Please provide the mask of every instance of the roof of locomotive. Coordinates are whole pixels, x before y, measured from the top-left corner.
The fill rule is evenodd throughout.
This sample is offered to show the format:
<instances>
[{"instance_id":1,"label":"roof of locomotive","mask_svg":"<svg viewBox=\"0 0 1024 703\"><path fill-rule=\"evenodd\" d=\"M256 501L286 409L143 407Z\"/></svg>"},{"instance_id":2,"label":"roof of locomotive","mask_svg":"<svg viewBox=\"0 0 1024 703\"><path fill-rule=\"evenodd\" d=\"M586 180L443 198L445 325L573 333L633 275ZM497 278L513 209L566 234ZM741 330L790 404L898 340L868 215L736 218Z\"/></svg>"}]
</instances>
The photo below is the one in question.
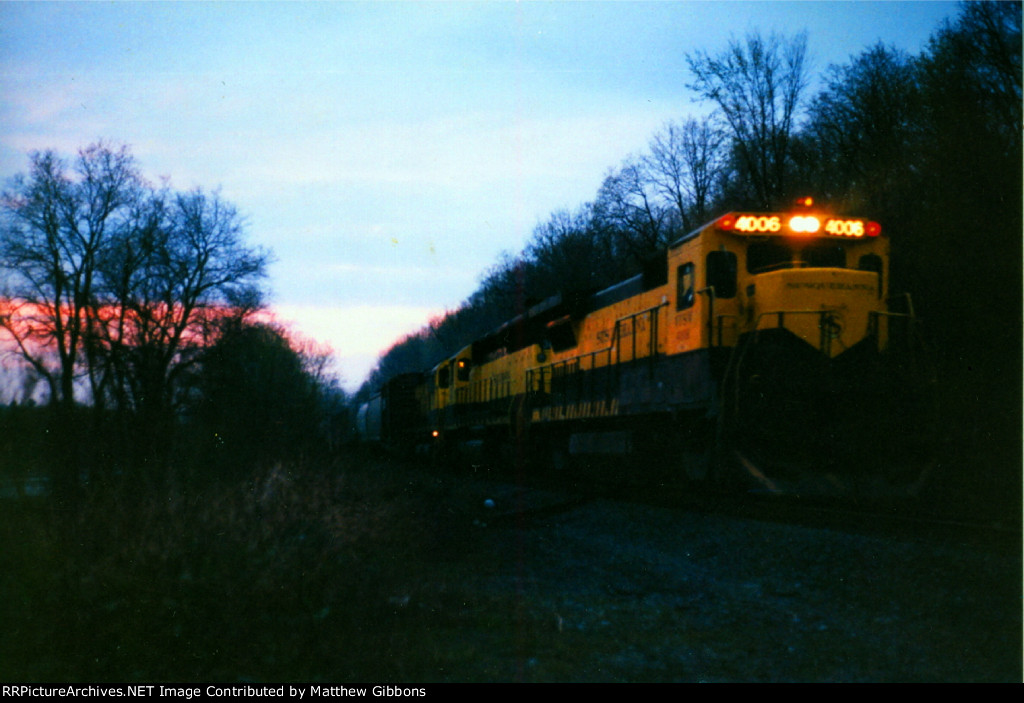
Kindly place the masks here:
<instances>
[{"instance_id":1,"label":"roof of locomotive","mask_svg":"<svg viewBox=\"0 0 1024 703\"><path fill-rule=\"evenodd\" d=\"M710 226L717 222L719 218L710 221L699 227L681 236L670 243L667 248L669 250L673 249L681 244L694 238L700 234Z\"/></svg>"}]
</instances>

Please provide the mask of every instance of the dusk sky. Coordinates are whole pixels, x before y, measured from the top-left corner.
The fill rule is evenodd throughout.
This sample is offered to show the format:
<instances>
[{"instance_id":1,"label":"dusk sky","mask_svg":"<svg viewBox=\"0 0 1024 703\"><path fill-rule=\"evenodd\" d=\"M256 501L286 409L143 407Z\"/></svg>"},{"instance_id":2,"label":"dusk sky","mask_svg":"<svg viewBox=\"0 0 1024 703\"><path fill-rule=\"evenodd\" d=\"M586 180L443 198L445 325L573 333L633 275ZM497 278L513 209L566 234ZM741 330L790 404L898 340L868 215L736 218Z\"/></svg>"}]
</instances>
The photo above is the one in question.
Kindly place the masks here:
<instances>
[{"instance_id":1,"label":"dusk sky","mask_svg":"<svg viewBox=\"0 0 1024 703\"><path fill-rule=\"evenodd\" d=\"M52 148L68 156L97 139L130 145L147 179L169 176L175 188L216 188L247 217L249 241L273 249L271 302L278 316L302 334L334 347L346 388L355 390L388 345L466 299L503 250L520 252L535 226L557 209L573 209L594 198L604 176L630 154L644 152L651 137L665 122L708 111L688 90L687 51L718 52L750 32L794 34L807 29L813 93L822 72L880 41L916 55L945 18L956 17L956 3L942 2L490 2L158 3L0 2L0 179L28 170L28 152Z\"/></svg>"}]
</instances>

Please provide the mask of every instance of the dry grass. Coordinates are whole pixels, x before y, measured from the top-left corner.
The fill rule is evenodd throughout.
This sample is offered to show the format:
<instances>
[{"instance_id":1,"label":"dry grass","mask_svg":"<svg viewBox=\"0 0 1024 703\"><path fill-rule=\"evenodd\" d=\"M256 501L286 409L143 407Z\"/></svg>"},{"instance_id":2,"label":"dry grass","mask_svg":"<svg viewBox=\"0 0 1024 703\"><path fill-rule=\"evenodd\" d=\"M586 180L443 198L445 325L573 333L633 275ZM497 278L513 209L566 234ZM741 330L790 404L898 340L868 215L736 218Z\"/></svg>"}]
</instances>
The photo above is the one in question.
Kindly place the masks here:
<instances>
[{"instance_id":1,"label":"dry grass","mask_svg":"<svg viewBox=\"0 0 1024 703\"><path fill-rule=\"evenodd\" d=\"M0 610L6 634L0 647L0 680L206 680L233 681L342 679L386 681L423 673L419 644L395 614L407 605L409 586L435 567L448 534L435 509L444 504L442 483L426 476L413 480L378 460L353 460L325 469L273 467L252 481L193 489L179 487L145 494L107 493L90 495L76 515L57 515L44 500L8 500L0 516Z\"/></svg>"},{"instance_id":2,"label":"dry grass","mask_svg":"<svg viewBox=\"0 0 1024 703\"><path fill-rule=\"evenodd\" d=\"M597 499L553 515L544 510L494 519L519 501L521 488L420 471L364 456L326 467L272 467L251 481L138 492L94 494L74 516L56 514L46 500L2 499L0 513L0 681L280 681L404 683L440 681L999 681L1019 679L1019 545L945 544L767 523ZM547 506L546 491L531 491L534 508ZM485 507L484 498L496 499L498 513Z\"/></svg>"}]
</instances>

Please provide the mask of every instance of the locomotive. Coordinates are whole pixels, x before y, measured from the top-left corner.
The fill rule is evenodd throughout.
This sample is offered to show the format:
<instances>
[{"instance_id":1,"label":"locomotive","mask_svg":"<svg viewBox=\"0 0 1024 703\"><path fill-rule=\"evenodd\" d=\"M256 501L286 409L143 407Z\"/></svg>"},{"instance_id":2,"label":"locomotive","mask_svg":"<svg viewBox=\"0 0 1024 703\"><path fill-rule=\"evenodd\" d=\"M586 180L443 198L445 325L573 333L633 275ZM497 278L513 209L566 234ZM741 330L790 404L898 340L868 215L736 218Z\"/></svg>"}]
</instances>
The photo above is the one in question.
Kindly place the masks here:
<instances>
[{"instance_id":1,"label":"locomotive","mask_svg":"<svg viewBox=\"0 0 1024 703\"><path fill-rule=\"evenodd\" d=\"M862 218L830 215L806 200L789 212L732 212L674 241L637 275L591 295L552 296L460 350L424 374L405 374L391 379L358 412L357 427L362 437L397 450L465 460L471 464L510 463L579 472L610 471L625 479L642 473L666 480L741 482L773 491L806 488L809 481L843 486L867 480L917 487L927 463L934 379L921 346L910 295L892 296L889 289L890 246L878 223Z\"/></svg>"}]
</instances>

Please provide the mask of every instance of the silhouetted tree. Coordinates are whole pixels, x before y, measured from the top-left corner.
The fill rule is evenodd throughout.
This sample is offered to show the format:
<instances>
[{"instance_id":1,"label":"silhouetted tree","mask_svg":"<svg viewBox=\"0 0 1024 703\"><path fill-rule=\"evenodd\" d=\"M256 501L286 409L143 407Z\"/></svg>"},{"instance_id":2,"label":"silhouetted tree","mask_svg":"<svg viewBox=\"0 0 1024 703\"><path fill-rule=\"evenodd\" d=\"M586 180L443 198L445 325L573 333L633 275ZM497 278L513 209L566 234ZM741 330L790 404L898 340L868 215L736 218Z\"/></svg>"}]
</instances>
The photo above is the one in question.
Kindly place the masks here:
<instances>
[{"instance_id":1,"label":"silhouetted tree","mask_svg":"<svg viewBox=\"0 0 1024 703\"><path fill-rule=\"evenodd\" d=\"M661 195L674 205L684 233L700 225L708 218L713 190L722 172L724 155L722 148L725 136L709 117L704 119L689 118L683 122L668 122L650 141L650 155L646 157L647 172Z\"/></svg>"},{"instance_id":2,"label":"silhouetted tree","mask_svg":"<svg viewBox=\"0 0 1024 703\"><path fill-rule=\"evenodd\" d=\"M200 448L204 450L207 470L217 474L244 474L271 462L300 459L304 455L320 452L325 443L332 441L331 416L341 416L343 397L323 352L294 346L283 329L268 323L250 323L234 319L223 321L216 342L201 351L192 379L194 432L201 434Z\"/></svg>"},{"instance_id":3,"label":"silhouetted tree","mask_svg":"<svg viewBox=\"0 0 1024 703\"><path fill-rule=\"evenodd\" d=\"M525 288L525 282L530 264L523 255L515 256L506 251L500 254L498 261L484 273L479 288L482 304L495 311L500 321L507 320L522 312L528 295Z\"/></svg>"},{"instance_id":4,"label":"silhouetted tree","mask_svg":"<svg viewBox=\"0 0 1024 703\"><path fill-rule=\"evenodd\" d=\"M96 423L103 421L106 407L117 409L124 421L130 414L132 442L147 460L168 449L180 376L212 340L222 317L240 316L258 306L268 253L244 244L242 222L236 210L217 195L195 190L185 193L157 190L143 180L127 147L97 143L80 151L72 169L52 151L32 153L30 173L16 178L3 196L0 235L0 273L5 284L0 299L0 331L48 386L50 403L55 407L54 441L65 448L58 453L60 491L73 491L86 454L82 441L81 414L76 408L76 390L94 404Z\"/></svg>"},{"instance_id":5,"label":"silhouetted tree","mask_svg":"<svg viewBox=\"0 0 1024 703\"><path fill-rule=\"evenodd\" d=\"M907 195L904 190L910 181L908 177L914 163L920 126L920 95L917 87L915 62L904 52L878 44L855 57L846 66L830 66L827 72L827 86L813 99L806 133L813 146L805 158L813 164L813 173L818 193L847 211L872 213L874 217L890 220Z\"/></svg>"},{"instance_id":6,"label":"silhouetted tree","mask_svg":"<svg viewBox=\"0 0 1024 703\"><path fill-rule=\"evenodd\" d=\"M543 299L558 293L569 294L595 290L608 285L623 274L616 261L614 242L607 236L608 231L595 227L593 209L587 204L573 212L560 210L553 213L547 221L540 224L534 229L533 235L525 250L525 256L531 263L526 272L527 289L533 299Z\"/></svg>"},{"instance_id":7,"label":"silhouetted tree","mask_svg":"<svg viewBox=\"0 0 1024 703\"><path fill-rule=\"evenodd\" d=\"M648 173L644 161L636 156L626 160L619 169L606 176L600 188L593 206L593 214L597 231L613 232L615 245L614 256L626 259L634 265L638 265L672 238L671 209L665 206L658 197L655 184Z\"/></svg>"},{"instance_id":8,"label":"silhouetted tree","mask_svg":"<svg viewBox=\"0 0 1024 703\"><path fill-rule=\"evenodd\" d=\"M955 22L946 24L932 39L925 65L927 88L937 92L948 90L947 98L971 97L965 106L973 108L972 113L984 117L985 130L1002 142L1007 156L1014 157L1021 150L1022 94L1022 3L1018 1L1000 2L962 2ZM959 81L955 84L942 85L943 81ZM947 115L946 119L953 119L956 115Z\"/></svg>"},{"instance_id":9,"label":"silhouetted tree","mask_svg":"<svg viewBox=\"0 0 1024 703\"><path fill-rule=\"evenodd\" d=\"M938 30L918 64L922 107L921 140L913 167L918 234L912 258L915 289L920 290L927 310L944 321L937 331L953 345L943 344L944 350L971 350L971 354L997 357L985 366L991 369L1001 368L1004 379L1019 374L1022 211L1021 94L1021 3L962 3L958 17ZM950 281L962 281L978 295L965 294L964 284L950 285Z\"/></svg>"},{"instance_id":10,"label":"silhouetted tree","mask_svg":"<svg viewBox=\"0 0 1024 703\"><path fill-rule=\"evenodd\" d=\"M92 304L98 295L97 263L116 239L130 237L133 224L132 212L145 187L127 147L115 148L99 143L80 150L73 170L53 151L31 153L30 174L17 176L2 197L3 223L0 232L0 268L4 276L3 303L0 326L25 359L48 384L51 404L74 405L74 380L83 371L84 349L91 321Z\"/></svg>"},{"instance_id":11,"label":"silhouetted tree","mask_svg":"<svg viewBox=\"0 0 1024 703\"><path fill-rule=\"evenodd\" d=\"M806 60L807 36L802 33L788 40L774 34L766 38L756 33L748 36L745 42L733 41L723 53L714 56L700 50L685 57L695 80L688 86L704 99L715 103L728 126L744 184L749 187L750 206L769 209L787 196L787 177L790 169L791 140L796 129L801 98L808 82Z\"/></svg>"},{"instance_id":12,"label":"silhouetted tree","mask_svg":"<svg viewBox=\"0 0 1024 703\"><path fill-rule=\"evenodd\" d=\"M49 388L49 401L54 410L51 430L56 449L54 482L57 495L68 498L76 491L83 432L80 413L75 410L75 383L86 367L88 342L94 322L94 301L98 296L97 262L116 239L127 236L134 226L133 213L146 187L127 148L98 143L80 150L72 168L53 151L31 153L29 174L16 177L2 198L2 225L0 229L0 274L5 285L0 296L0 330Z\"/></svg>"},{"instance_id":13,"label":"silhouetted tree","mask_svg":"<svg viewBox=\"0 0 1024 703\"><path fill-rule=\"evenodd\" d=\"M102 269L106 295L99 307L108 311L102 339L125 387L121 389L132 410L138 413L144 425L157 434L173 413L178 378L195 360L219 329L216 323L226 316L240 318L260 305L260 285L266 274L268 253L244 244L242 220L233 206L218 196L198 190L167 196L151 209L160 216L132 237L121 239Z\"/></svg>"}]
</instances>

